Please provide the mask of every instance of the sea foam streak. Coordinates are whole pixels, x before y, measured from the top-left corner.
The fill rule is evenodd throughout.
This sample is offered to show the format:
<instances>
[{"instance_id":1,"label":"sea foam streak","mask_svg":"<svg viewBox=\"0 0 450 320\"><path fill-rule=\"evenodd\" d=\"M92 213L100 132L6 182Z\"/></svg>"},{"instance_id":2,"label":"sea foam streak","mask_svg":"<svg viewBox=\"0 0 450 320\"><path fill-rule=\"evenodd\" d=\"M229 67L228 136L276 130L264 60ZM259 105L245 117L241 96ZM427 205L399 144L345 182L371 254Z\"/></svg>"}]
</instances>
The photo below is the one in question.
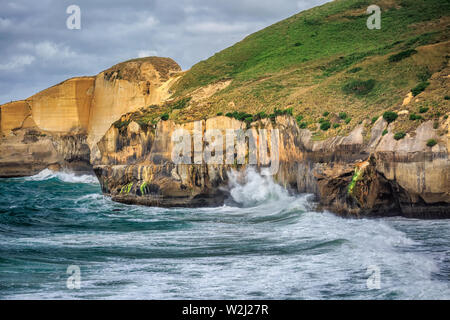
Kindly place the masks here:
<instances>
[{"instance_id":1,"label":"sea foam streak","mask_svg":"<svg viewBox=\"0 0 450 320\"><path fill-rule=\"evenodd\" d=\"M25 180L30 181L42 181L56 178L61 181L71 183L85 183L94 184L92 183L98 184L98 179L93 175L76 175L71 172L56 172L48 169L44 169L44 170L37 174L36 175L25 178Z\"/></svg>"}]
</instances>

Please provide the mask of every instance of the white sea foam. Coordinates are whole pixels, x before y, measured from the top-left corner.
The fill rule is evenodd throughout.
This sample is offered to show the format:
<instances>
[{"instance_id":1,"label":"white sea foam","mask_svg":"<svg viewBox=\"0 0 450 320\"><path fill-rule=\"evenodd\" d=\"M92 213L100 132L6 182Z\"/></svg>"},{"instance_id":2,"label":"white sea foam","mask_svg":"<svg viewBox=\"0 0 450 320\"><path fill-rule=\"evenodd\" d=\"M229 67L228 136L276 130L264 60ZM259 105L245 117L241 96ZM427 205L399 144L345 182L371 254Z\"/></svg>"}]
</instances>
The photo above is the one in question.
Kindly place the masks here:
<instances>
[{"instance_id":1,"label":"white sea foam","mask_svg":"<svg viewBox=\"0 0 450 320\"><path fill-rule=\"evenodd\" d=\"M30 181L42 181L51 179L55 178L61 181L71 183L85 183L94 184L92 183L98 184L98 179L93 175L77 175L71 172L58 172L47 169L45 169L38 174L25 178L25 180Z\"/></svg>"},{"instance_id":2,"label":"white sea foam","mask_svg":"<svg viewBox=\"0 0 450 320\"><path fill-rule=\"evenodd\" d=\"M291 198L286 190L279 185L275 183L270 175L261 175L252 168L249 168L243 173L232 171L228 173L229 180L230 194L234 201L246 207L250 207L272 201L285 201Z\"/></svg>"}]
</instances>

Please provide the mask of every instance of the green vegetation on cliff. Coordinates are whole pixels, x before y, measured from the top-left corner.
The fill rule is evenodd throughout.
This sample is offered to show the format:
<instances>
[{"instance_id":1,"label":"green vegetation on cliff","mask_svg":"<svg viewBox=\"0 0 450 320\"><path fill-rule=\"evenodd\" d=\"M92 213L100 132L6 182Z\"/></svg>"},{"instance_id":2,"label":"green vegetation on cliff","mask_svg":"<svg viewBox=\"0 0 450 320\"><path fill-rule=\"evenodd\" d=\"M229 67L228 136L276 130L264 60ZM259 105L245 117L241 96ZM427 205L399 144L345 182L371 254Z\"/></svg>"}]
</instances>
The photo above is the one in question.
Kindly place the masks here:
<instances>
[{"instance_id":1,"label":"green vegetation on cliff","mask_svg":"<svg viewBox=\"0 0 450 320\"><path fill-rule=\"evenodd\" d=\"M437 112L444 116L449 110L449 101L441 98L449 94L446 86L430 77L448 68L450 1L434 0L337 0L295 15L251 35L236 44L193 66L173 87L174 97L184 98L196 93L199 88L231 80L231 84L202 100L192 99L189 106L175 112L171 119L182 122L234 112L253 115L262 112L270 115L275 108L280 110L291 109L294 116L303 115L301 126L316 132L323 137L347 133L356 125L365 120L370 123L374 114L382 115L385 111L418 110L415 98L407 106L402 106L403 99L412 91L414 95L420 95L422 105L432 105L435 112L424 120L435 119ZM381 7L381 30L369 30L366 26L368 5L376 4ZM395 120L405 131L415 127L421 122L412 120L407 116ZM331 125L326 131L318 129L317 122L323 115L326 109ZM346 117L339 119L339 113L345 113Z\"/></svg>"}]
</instances>

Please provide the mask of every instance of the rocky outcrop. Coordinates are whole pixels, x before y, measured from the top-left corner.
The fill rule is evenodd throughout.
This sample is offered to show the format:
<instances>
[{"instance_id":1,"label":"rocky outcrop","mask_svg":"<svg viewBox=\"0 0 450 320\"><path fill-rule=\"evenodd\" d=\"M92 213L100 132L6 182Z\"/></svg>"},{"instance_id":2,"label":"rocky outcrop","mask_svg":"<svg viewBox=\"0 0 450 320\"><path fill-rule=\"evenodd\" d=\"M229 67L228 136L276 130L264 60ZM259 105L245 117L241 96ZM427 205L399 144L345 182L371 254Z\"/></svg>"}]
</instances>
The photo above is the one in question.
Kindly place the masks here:
<instances>
[{"instance_id":1,"label":"rocky outcrop","mask_svg":"<svg viewBox=\"0 0 450 320\"><path fill-rule=\"evenodd\" d=\"M449 161L446 136L440 136L431 122L425 122L412 134L399 141L395 140L391 132L383 135L385 128L389 131L390 126L381 118L371 128L364 123L357 127L346 137L337 137L315 142L310 131L299 129L293 117L281 116L273 122L266 119L251 124L250 129L256 136L257 151L262 141L257 136L259 129L268 129L268 154L275 152L271 133L274 128L279 130L278 156L279 168L273 178L292 192L315 193L321 206L340 214L353 216L372 215L401 215L425 218L432 217L449 217L450 207ZM202 130L203 137L206 129L219 129L225 137L225 129L246 129L245 123L226 117L217 117L193 123L177 124L170 121L161 121L157 125L144 128L133 122L120 130L112 126L99 143L101 158L95 165L95 171L101 183L103 191L119 202L163 206L206 206L222 204L227 197L228 172L232 169L241 170L249 165L195 162L195 151L191 154L190 164L174 164L171 156L174 146L171 136L176 130L183 129L192 133L196 126ZM258 150L256 167L261 169L267 162ZM435 138L439 143L432 147L426 146L427 139ZM235 142L236 155L243 150ZM209 147L204 138L201 144L203 149ZM447 129L448 123L442 118L441 125ZM223 142L223 154L228 146ZM247 151L246 160L250 157Z\"/></svg>"},{"instance_id":2,"label":"rocky outcrop","mask_svg":"<svg viewBox=\"0 0 450 320\"><path fill-rule=\"evenodd\" d=\"M166 58L149 57L125 62L114 66L93 77L79 77L70 79L36 94L25 100L8 103L0 106L0 177L22 176L31 175L50 167L84 172L92 170L91 162L98 154L97 143L112 124L123 114L151 104L159 104L170 96L169 90L171 83L177 79L176 73L182 70L172 59Z\"/></svg>"},{"instance_id":3,"label":"rocky outcrop","mask_svg":"<svg viewBox=\"0 0 450 320\"><path fill-rule=\"evenodd\" d=\"M89 161L90 157L90 151L86 141L86 135L82 133L60 133L46 134L34 128L27 129L15 130L13 134L7 139L7 143L2 144L0 147L1 154L0 159L0 167L1 177L13 177L28 176L39 172L46 168L58 171L64 169L76 172L83 173L93 172Z\"/></svg>"},{"instance_id":4,"label":"rocky outcrop","mask_svg":"<svg viewBox=\"0 0 450 320\"><path fill-rule=\"evenodd\" d=\"M112 196L113 200L126 203L134 203L155 206L179 206L190 207L209 206L222 204L226 197L226 192L219 187L226 185L227 179L227 170L231 169L233 165L200 163L184 164L175 164L172 160L172 154L174 143L172 139L172 133L182 128L193 135L195 128L204 134L206 129L213 128L220 130L245 128L244 124L237 120L224 117L220 117L178 125L171 121L161 121L156 125L152 125L142 128L135 122L131 122L126 128L117 129L113 125L98 144L103 158L95 165L94 170L102 186L102 191ZM193 150L192 157L192 163L196 155Z\"/></svg>"},{"instance_id":5,"label":"rocky outcrop","mask_svg":"<svg viewBox=\"0 0 450 320\"><path fill-rule=\"evenodd\" d=\"M0 106L1 122L0 155L0 177L6 177L25 176L35 174L46 168L59 169L64 168L79 172L86 172L91 170L90 159L90 151L86 140L94 83L94 77L83 77L70 79L43 91L23 101L18 101Z\"/></svg>"}]
</instances>

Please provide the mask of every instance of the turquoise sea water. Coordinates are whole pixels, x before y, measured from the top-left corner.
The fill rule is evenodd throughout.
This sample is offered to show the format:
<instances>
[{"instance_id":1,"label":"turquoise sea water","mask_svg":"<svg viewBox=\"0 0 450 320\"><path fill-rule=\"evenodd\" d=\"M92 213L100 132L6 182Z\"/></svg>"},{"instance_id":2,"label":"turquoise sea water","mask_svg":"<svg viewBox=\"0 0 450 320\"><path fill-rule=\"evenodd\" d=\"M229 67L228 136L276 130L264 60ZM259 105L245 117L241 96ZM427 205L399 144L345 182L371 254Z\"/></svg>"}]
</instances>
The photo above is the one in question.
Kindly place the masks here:
<instances>
[{"instance_id":1,"label":"turquoise sea water","mask_svg":"<svg viewBox=\"0 0 450 320\"><path fill-rule=\"evenodd\" d=\"M309 195L292 196L268 179L249 171L247 181L240 184L232 179L231 194L234 203L218 208L184 209L171 209L129 206L113 202L102 194L95 178L45 171L35 177L0 180L0 299L178 299L412 299L450 299L450 220L420 220L400 218L378 219L343 219L326 212L315 212ZM68 289L67 284L67 267L77 265L80 270L80 289ZM367 279L378 276L372 270L379 270L379 288L367 288Z\"/></svg>"}]
</instances>

